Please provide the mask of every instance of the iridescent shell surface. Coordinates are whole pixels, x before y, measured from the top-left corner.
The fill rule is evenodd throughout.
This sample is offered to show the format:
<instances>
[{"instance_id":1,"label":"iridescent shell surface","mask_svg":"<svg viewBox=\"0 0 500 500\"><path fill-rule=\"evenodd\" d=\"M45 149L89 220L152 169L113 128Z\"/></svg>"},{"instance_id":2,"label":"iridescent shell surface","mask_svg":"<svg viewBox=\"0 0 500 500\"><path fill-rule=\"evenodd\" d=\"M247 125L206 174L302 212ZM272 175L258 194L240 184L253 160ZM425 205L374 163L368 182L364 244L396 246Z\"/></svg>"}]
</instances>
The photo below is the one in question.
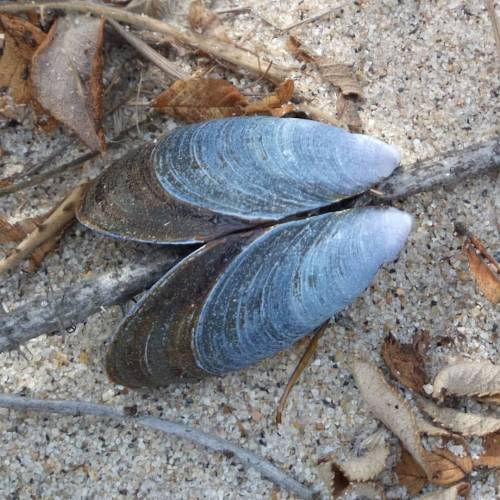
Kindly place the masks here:
<instances>
[{"instance_id":1,"label":"iridescent shell surface","mask_svg":"<svg viewBox=\"0 0 500 500\"><path fill-rule=\"evenodd\" d=\"M396 258L404 244L411 228L411 216L392 208L364 208L331 213L289 222L250 232L231 235L208 243L182 261L159 281L123 321L111 345L107 358L107 372L115 382L132 387L165 385L177 381L221 374L247 366L292 345L356 299L370 284L381 265Z\"/></svg>"},{"instance_id":2,"label":"iridescent shell surface","mask_svg":"<svg viewBox=\"0 0 500 500\"><path fill-rule=\"evenodd\" d=\"M399 155L394 148L372 137L350 133L335 127L309 120L291 118L281 119L269 117L238 117L218 120L177 128L159 140L157 144L144 147L113 164L91 185L78 212L79 221L91 228L121 238L160 243L184 243L203 242L265 222L278 221L290 216L326 206L364 191L392 173L399 162Z\"/></svg>"}]
</instances>

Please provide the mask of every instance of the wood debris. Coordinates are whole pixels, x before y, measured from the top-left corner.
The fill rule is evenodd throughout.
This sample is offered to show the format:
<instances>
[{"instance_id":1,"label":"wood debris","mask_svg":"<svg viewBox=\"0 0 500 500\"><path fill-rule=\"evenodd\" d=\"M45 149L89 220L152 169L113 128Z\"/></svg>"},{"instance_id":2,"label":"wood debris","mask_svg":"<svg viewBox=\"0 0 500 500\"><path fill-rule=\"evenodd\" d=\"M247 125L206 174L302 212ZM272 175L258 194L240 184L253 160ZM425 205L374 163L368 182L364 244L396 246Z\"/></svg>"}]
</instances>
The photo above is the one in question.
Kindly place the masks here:
<instances>
[{"instance_id":1,"label":"wood debris","mask_svg":"<svg viewBox=\"0 0 500 500\"><path fill-rule=\"evenodd\" d=\"M102 114L102 49L104 30L104 20L83 16L68 16L55 20L46 38L34 55L32 66L32 76L34 91L37 101L58 120L76 132L79 137L91 150L104 150L104 135L100 125Z\"/></svg>"}]
</instances>

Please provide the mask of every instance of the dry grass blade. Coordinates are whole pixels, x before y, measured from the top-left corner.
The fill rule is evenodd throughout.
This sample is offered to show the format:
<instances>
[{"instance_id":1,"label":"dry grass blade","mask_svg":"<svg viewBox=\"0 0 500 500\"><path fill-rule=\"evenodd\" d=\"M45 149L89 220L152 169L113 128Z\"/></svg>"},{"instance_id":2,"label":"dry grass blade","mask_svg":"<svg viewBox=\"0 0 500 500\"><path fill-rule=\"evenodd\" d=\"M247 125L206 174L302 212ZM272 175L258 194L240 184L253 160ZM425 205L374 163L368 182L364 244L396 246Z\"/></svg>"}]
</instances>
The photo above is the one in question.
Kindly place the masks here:
<instances>
[{"instance_id":1,"label":"dry grass blade","mask_svg":"<svg viewBox=\"0 0 500 500\"><path fill-rule=\"evenodd\" d=\"M31 255L35 250L61 233L74 219L75 213L75 209L81 198L87 185L83 184L73 189L70 193L43 223L39 224L36 229L26 236L12 252L12 253L0 261L0 275L9 271L13 271L21 261Z\"/></svg>"},{"instance_id":2,"label":"dry grass blade","mask_svg":"<svg viewBox=\"0 0 500 500\"><path fill-rule=\"evenodd\" d=\"M483 440L483 444L484 452L478 458L474 460L474 466L500 469L500 432L486 436Z\"/></svg>"},{"instance_id":3,"label":"dry grass blade","mask_svg":"<svg viewBox=\"0 0 500 500\"><path fill-rule=\"evenodd\" d=\"M500 394L500 366L495 365L488 362L465 362L445 367L436 375L433 385L433 397L437 399L442 398L446 395L481 397L485 397L496 396Z\"/></svg>"},{"instance_id":4,"label":"dry grass blade","mask_svg":"<svg viewBox=\"0 0 500 500\"><path fill-rule=\"evenodd\" d=\"M34 91L38 102L57 119L76 132L80 139L92 150L104 150L104 137L100 124L102 116L102 70L103 66L102 51L104 28L104 21L83 16L74 17L72 16L56 20L49 33L34 55L32 66L32 76Z\"/></svg>"},{"instance_id":5,"label":"dry grass blade","mask_svg":"<svg viewBox=\"0 0 500 500\"><path fill-rule=\"evenodd\" d=\"M493 32L495 40L497 55L497 63L500 59L500 25L497 14L496 15L495 5L493 0L486 0L486 5L489 16L492 24Z\"/></svg>"},{"instance_id":6,"label":"dry grass blade","mask_svg":"<svg viewBox=\"0 0 500 500\"><path fill-rule=\"evenodd\" d=\"M374 364L365 361L357 360L350 365L357 385L364 400L371 412L380 420L400 439L404 446L412 455L421 468L430 476L430 470L425 458L426 453L421 443L415 416L411 410L408 404L396 390L388 384L381 372Z\"/></svg>"},{"instance_id":7,"label":"dry grass blade","mask_svg":"<svg viewBox=\"0 0 500 500\"><path fill-rule=\"evenodd\" d=\"M500 430L500 419L490 416L478 414L462 412L451 408L441 407L429 400L424 398L418 398L417 401L420 408L430 417L436 422L452 431L465 436L484 436L496 432Z\"/></svg>"},{"instance_id":8,"label":"dry grass blade","mask_svg":"<svg viewBox=\"0 0 500 500\"><path fill-rule=\"evenodd\" d=\"M317 351L319 341L324 334L328 325L329 321L327 321L314 333L305 351L291 376L279 401L276 413L275 421L277 424L281 424L284 409L291 391Z\"/></svg>"},{"instance_id":9,"label":"dry grass blade","mask_svg":"<svg viewBox=\"0 0 500 500\"><path fill-rule=\"evenodd\" d=\"M427 382L427 376L424 367L425 367L424 352L418 351L414 344L402 344L390 334L385 340L382 347L382 356L392 375L403 385L418 392L422 392L422 388Z\"/></svg>"}]
</instances>

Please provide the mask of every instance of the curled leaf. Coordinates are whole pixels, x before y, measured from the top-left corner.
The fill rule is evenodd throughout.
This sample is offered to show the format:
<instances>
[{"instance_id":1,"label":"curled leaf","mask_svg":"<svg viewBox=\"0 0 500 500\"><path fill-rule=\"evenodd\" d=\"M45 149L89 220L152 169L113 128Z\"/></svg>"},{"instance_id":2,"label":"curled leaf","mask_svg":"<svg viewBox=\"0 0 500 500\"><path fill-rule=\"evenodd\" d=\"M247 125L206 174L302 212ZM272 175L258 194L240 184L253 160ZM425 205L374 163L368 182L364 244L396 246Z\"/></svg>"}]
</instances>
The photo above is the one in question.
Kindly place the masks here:
<instances>
[{"instance_id":1,"label":"curled leaf","mask_svg":"<svg viewBox=\"0 0 500 500\"><path fill-rule=\"evenodd\" d=\"M346 64L332 63L323 58L319 63L319 68L323 79L331 83L340 89L341 94L345 97L353 97L360 100L363 96L362 89L353 71L352 67Z\"/></svg>"},{"instance_id":2,"label":"curled leaf","mask_svg":"<svg viewBox=\"0 0 500 500\"><path fill-rule=\"evenodd\" d=\"M335 454L331 454L323 458L321 462L331 462L336 466L335 469L340 470L345 477L351 482L362 481L368 481L374 478L384 470L389 453L389 449L380 433L376 433L365 441L365 451L359 456L352 456L346 459L339 458Z\"/></svg>"},{"instance_id":3,"label":"curled leaf","mask_svg":"<svg viewBox=\"0 0 500 500\"><path fill-rule=\"evenodd\" d=\"M193 0L189 6L188 19L189 23L192 29L201 33L207 36L210 36L230 43L231 41L221 24L220 20L216 13L205 7L201 0Z\"/></svg>"},{"instance_id":4,"label":"curled leaf","mask_svg":"<svg viewBox=\"0 0 500 500\"><path fill-rule=\"evenodd\" d=\"M303 46L301 42L297 38L293 36L289 36L286 45L287 50L298 60L302 62L317 62L318 58L309 53Z\"/></svg>"},{"instance_id":5,"label":"curled leaf","mask_svg":"<svg viewBox=\"0 0 500 500\"><path fill-rule=\"evenodd\" d=\"M495 417L472 413L466 413L450 408L442 407L427 399L423 398L417 398L418 404L423 411L436 422L455 432L465 436L482 436L496 432L500 430L500 419Z\"/></svg>"},{"instance_id":6,"label":"curled leaf","mask_svg":"<svg viewBox=\"0 0 500 500\"><path fill-rule=\"evenodd\" d=\"M425 451L425 458L430 475L429 480L434 484L445 486L459 481L472 471L473 465L471 457L467 450L463 446L463 456L458 456L453 453L447 448L435 448L430 452Z\"/></svg>"},{"instance_id":7,"label":"curled leaf","mask_svg":"<svg viewBox=\"0 0 500 500\"><path fill-rule=\"evenodd\" d=\"M427 382L426 373L424 369L425 363L423 353L418 351L414 344L401 344L394 336L390 335L385 340L382 347L382 356L392 375L403 385L418 392L422 392L422 388Z\"/></svg>"},{"instance_id":8,"label":"curled leaf","mask_svg":"<svg viewBox=\"0 0 500 500\"><path fill-rule=\"evenodd\" d=\"M424 434L428 436L447 436L447 437L451 435L450 431L446 429L435 426L423 418L418 416L417 415L416 419L418 431L420 434Z\"/></svg>"},{"instance_id":9,"label":"curled leaf","mask_svg":"<svg viewBox=\"0 0 500 500\"><path fill-rule=\"evenodd\" d=\"M418 494L424 487L428 481L426 473L407 450L403 448L401 451L401 457L399 461L395 466L394 471L396 472L400 484L406 487L409 493L412 497Z\"/></svg>"},{"instance_id":10,"label":"curled leaf","mask_svg":"<svg viewBox=\"0 0 500 500\"><path fill-rule=\"evenodd\" d=\"M265 115L270 114L276 116L278 115L274 112L279 110L283 115L291 110L287 108L283 108L281 107L292 99L294 91L294 84L292 80L287 80L278 87L274 93L267 96L261 100L247 105L244 110L244 115L259 114Z\"/></svg>"},{"instance_id":11,"label":"curled leaf","mask_svg":"<svg viewBox=\"0 0 500 500\"><path fill-rule=\"evenodd\" d=\"M104 20L82 16L67 16L54 22L46 38L34 55L32 65L32 80L37 102L58 120L73 130L91 150L104 149L103 133L100 124L102 112L102 50L104 27Z\"/></svg>"},{"instance_id":12,"label":"curled leaf","mask_svg":"<svg viewBox=\"0 0 500 500\"><path fill-rule=\"evenodd\" d=\"M433 397L437 399L441 398L445 395L483 397L495 397L500 395L500 366L495 365L488 362L464 362L446 367L439 372L436 377L433 384Z\"/></svg>"}]
</instances>

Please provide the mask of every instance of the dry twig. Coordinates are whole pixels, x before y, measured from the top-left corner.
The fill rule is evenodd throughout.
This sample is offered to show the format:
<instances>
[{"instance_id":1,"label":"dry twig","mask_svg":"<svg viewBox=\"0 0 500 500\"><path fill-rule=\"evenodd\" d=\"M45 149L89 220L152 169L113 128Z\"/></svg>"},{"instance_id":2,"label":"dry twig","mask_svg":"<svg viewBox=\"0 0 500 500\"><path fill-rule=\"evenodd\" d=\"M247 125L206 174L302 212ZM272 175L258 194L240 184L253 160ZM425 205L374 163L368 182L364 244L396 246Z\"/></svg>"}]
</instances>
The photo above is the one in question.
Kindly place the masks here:
<instances>
[{"instance_id":1,"label":"dry twig","mask_svg":"<svg viewBox=\"0 0 500 500\"><path fill-rule=\"evenodd\" d=\"M185 30L180 30L172 25L145 15L140 15L118 8L77 0L72 1L54 2L43 2L35 4L28 4L12 3L0 4L0 12L8 12L12 13L29 11L35 9L52 9L90 13L144 29L165 34L175 38L179 42L207 53L217 59L223 60L235 66L243 68L248 71L259 76L265 72L270 57L264 54L258 55L224 41ZM266 74L266 78L275 83L281 83L287 77L287 70L274 63Z\"/></svg>"},{"instance_id":2,"label":"dry twig","mask_svg":"<svg viewBox=\"0 0 500 500\"><path fill-rule=\"evenodd\" d=\"M127 414L124 408L116 408L108 405L64 400L50 400L30 399L14 395L0 394L0 407L16 410L54 413L62 415L77 416L93 416L112 419L121 422L136 424L187 440L212 451L219 452L228 457L237 459L246 467L255 469L268 479L283 489L295 493L299 498L312 499L316 493L267 460L252 452L239 447L228 441L185 424L145 415L132 416Z\"/></svg>"},{"instance_id":3,"label":"dry twig","mask_svg":"<svg viewBox=\"0 0 500 500\"><path fill-rule=\"evenodd\" d=\"M73 221L75 214L75 207L79 202L85 190L86 184L81 184L72 190L70 193L43 223L42 223L12 250L9 255L0 261L0 275L8 272L14 270L21 261L30 255L38 247L49 240L53 238L65 229L67 225Z\"/></svg>"}]
</instances>

